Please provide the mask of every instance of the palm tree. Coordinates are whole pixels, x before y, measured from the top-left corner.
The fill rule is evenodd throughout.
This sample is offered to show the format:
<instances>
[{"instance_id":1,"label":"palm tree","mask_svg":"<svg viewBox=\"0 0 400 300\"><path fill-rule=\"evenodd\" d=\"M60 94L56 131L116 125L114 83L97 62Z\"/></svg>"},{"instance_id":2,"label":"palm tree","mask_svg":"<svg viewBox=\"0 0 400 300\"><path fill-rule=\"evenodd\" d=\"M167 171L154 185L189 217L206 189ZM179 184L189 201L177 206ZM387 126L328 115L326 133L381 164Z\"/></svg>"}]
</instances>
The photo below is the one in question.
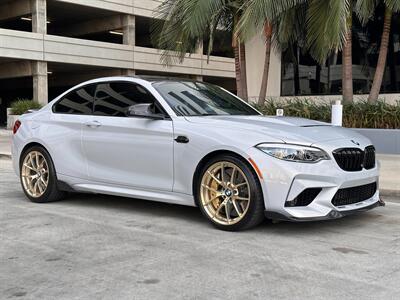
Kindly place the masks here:
<instances>
[{"instance_id":1,"label":"palm tree","mask_svg":"<svg viewBox=\"0 0 400 300\"><path fill-rule=\"evenodd\" d=\"M267 89L269 76L270 61L271 55L272 35L273 31L272 23L268 21L267 21L264 26L264 32L266 47L265 53L265 57L263 73L260 90L258 101L258 104L261 105L264 103L266 96Z\"/></svg>"},{"instance_id":2,"label":"palm tree","mask_svg":"<svg viewBox=\"0 0 400 300\"><path fill-rule=\"evenodd\" d=\"M235 58L235 71L238 96L247 100L247 84L245 50L245 46L242 40L236 33L236 28L240 20L242 12L242 8L244 0L164 0L157 10L156 19L166 20L163 22L158 21L153 24L152 36L158 48L163 49L161 58L164 64L169 65L175 61L182 62L188 53L193 53L204 39L209 39L209 45L207 51L208 59L213 49L214 36L217 29L222 29L233 32L232 42L232 46Z\"/></svg>"},{"instance_id":3,"label":"palm tree","mask_svg":"<svg viewBox=\"0 0 400 300\"><path fill-rule=\"evenodd\" d=\"M353 19L352 14L352 9L350 9L347 16L346 21L346 26L347 26L345 34L345 40L343 45L342 56L342 93L344 102L353 102L354 93L353 92L353 76L352 67L353 69L352 60L352 25Z\"/></svg>"},{"instance_id":4,"label":"palm tree","mask_svg":"<svg viewBox=\"0 0 400 300\"><path fill-rule=\"evenodd\" d=\"M308 5L308 20L307 33L308 47L311 55L322 65L332 53L342 49L342 93L344 101L353 101L353 95L352 62L352 35L351 31L352 25L352 0L345 0L341 1L333 0L309 0Z\"/></svg>"},{"instance_id":5,"label":"palm tree","mask_svg":"<svg viewBox=\"0 0 400 300\"><path fill-rule=\"evenodd\" d=\"M246 101L248 98L247 78L246 63L246 50L244 42L240 38L237 34L236 30L239 18L239 14L233 17L234 22L233 29L232 43L232 47L234 52L235 62L235 72L237 91L238 96Z\"/></svg>"},{"instance_id":6,"label":"palm tree","mask_svg":"<svg viewBox=\"0 0 400 300\"><path fill-rule=\"evenodd\" d=\"M378 99L386 67L386 63L388 50L389 42L391 28L392 14L392 10L386 6L385 11L383 31L381 39L381 43L379 53L378 60L373 82L368 99L368 103L375 103Z\"/></svg>"},{"instance_id":7,"label":"palm tree","mask_svg":"<svg viewBox=\"0 0 400 300\"><path fill-rule=\"evenodd\" d=\"M297 18L296 13L288 18L288 12L293 14L296 10L305 11L306 17L305 28L299 28L306 31L306 47L315 60L322 65L333 52L343 48L345 58L343 67L345 75L343 81L343 95L345 99L352 99L352 83L351 38L351 24L352 8L351 4L352 0L283 0L279 1L273 0L248 0L244 10L242 19L239 28L242 36L246 39L254 36L254 32L261 31L265 24L278 22L282 27L291 28L292 31L275 30L272 34L276 36L278 46L282 45L280 35L282 34L286 35L283 40L289 41L293 44L299 36L294 27L289 24L283 24L284 20L291 22ZM268 78L268 72L269 62L266 62L263 76L262 89L264 89ZM264 90L260 90L260 97L259 101L263 101ZM266 61L270 57L266 54Z\"/></svg>"},{"instance_id":8,"label":"palm tree","mask_svg":"<svg viewBox=\"0 0 400 300\"><path fill-rule=\"evenodd\" d=\"M377 6L381 1L385 5L384 20L383 29L377 65L372 86L370 92L368 99L368 102L373 103L378 100L379 94L381 88L386 66L387 55L388 51L393 11L400 11L400 0L387 0L383 1L371 0L364 0L357 3L357 12L363 24L366 24L374 15Z\"/></svg>"},{"instance_id":9,"label":"palm tree","mask_svg":"<svg viewBox=\"0 0 400 300\"><path fill-rule=\"evenodd\" d=\"M280 49L282 53L287 52L289 59L293 62L294 80L294 90L296 95L300 90L299 65L300 49L304 47L306 40L306 12L307 4L301 4L284 11L276 19L273 24L273 28L275 28L273 36L273 41L274 47Z\"/></svg>"},{"instance_id":10,"label":"palm tree","mask_svg":"<svg viewBox=\"0 0 400 300\"><path fill-rule=\"evenodd\" d=\"M259 106L264 103L266 97L269 75L270 62L272 45L272 40L274 32L274 27L273 23L277 22L282 15L283 14L290 9L294 8L297 4L301 3L305 0L283 0L279 1L273 0L250 0L245 2L243 9L243 15L238 27L238 31L244 40L247 40L255 36L259 32L263 32L266 46L265 49L265 56L263 72L258 101Z\"/></svg>"},{"instance_id":11,"label":"palm tree","mask_svg":"<svg viewBox=\"0 0 400 300\"><path fill-rule=\"evenodd\" d=\"M296 33L295 28L306 28L308 50L315 60L321 64L325 63L327 58L334 52L342 49L342 87L343 101L348 102L353 101L352 47L352 35L353 11L355 11L358 17L364 22L372 17L379 2L383 2L386 6L381 44L378 61L373 83L368 100L372 102L377 100L385 71L392 15L393 11L400 12L400 0L345 0L341 1L335 0L284 0L280 1L268 0L249 0L242 22L248 26L247 22L251 22L260 28L260 23L269 24L264 20L275 20L287 30L274 30L278 46L284 49L290 39L292 44L302 38ZM262 83L260 91L259 103L263 100L268 80L269 58L269 39L266 34L267 53ZM294 27L290 24L294 24L303 9L307 10L307 24ZM295 11L296 18L290 17L290 11ZM301 7L306 4L307 8Z\"/></svg>"}]
</instances>

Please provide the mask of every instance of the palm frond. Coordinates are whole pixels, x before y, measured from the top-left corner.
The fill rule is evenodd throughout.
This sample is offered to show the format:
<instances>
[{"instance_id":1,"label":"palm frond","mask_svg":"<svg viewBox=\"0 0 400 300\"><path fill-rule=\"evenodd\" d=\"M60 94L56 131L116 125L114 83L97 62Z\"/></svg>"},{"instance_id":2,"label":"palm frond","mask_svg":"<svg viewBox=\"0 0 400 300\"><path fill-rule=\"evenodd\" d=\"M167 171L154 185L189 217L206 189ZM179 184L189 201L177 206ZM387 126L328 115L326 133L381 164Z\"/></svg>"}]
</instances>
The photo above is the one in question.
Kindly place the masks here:
<instances>
[{"instance_id":1,"label":"palm frond","mask_svg":"<svg viewBox=\"0 0 400 300\"><path fill-rule=\"evenodd\" d=\"M395 12L400 12L400 0L384 0L385 3L388 8Z\"/></svg>"},{"instance_id":2,"label":"palm frond","mask_svg":"<svg viewBox=\"0 0 400 300\"><path fill-rule=\"evenodd\" d=\"M266 20L273 22L285 11L299 4L306 2L306 0L279 0L281 1L273 0L249 0L244 2L243 9L243 13L237 29L239 33L243 40L247 40L252 38L256 34L261 31L263 27Z\"/></svg>"},{"instance_id":3,"label":"palm frond","mask_svg":"<svg viewBox=\"0 0 400 300\"><path fill-rule=\"evenodd\" d=\"M307 15L307 42L310 53L320 64L324 63L331 52L336 49L341 49L344 43L346 34L351 28L351 17L352 11L351 4L351 0L310 0Z\"/></svg>"},{"instance_id":4,"label":"palm frond","mask_svg":"<svg viewBox=\"0 0 400 300\"><path fill-rule=\"evenodd\" d=\"M162 49L161 60L163 64L170 65L173 63L182 62L186 55L195 51L204 38L208 38L212 43L213 37L213 33L218 26L225 26L227 22L221 19L226 16L227 0L164 0L157 10L157 12L154 16L155 18L165 20L164 22L154 22L152 28L152 40L155 41L157 48ZM213 49L208 49L209 53Z\"/></svg>"},{"instance_id":5,"label":"palm frond","mask_svg":"<svg viewBox=\"0 0 400 300\"><path fill-rule=\"evenodd\" d=\"M274 30L273 37L273 44L275 48L279 48L284 51L289 47L297 43L301 47L305 45L307 14L307 4L301 4L294 7L288 9L283 12L272 22Z\"/></svg>"},{"instance_id":6,"label":"palm frond","mask_svg":"<svg viewBox=\"0 0 400 300\"><path fill-rule=\"evenodd\" d=\"M378 4L379 4L379 0L357 0L355 6L355 10L356 12L358 17L363 25L364 25L374 17L375 10Z\"/></svg>"}]
</instances>

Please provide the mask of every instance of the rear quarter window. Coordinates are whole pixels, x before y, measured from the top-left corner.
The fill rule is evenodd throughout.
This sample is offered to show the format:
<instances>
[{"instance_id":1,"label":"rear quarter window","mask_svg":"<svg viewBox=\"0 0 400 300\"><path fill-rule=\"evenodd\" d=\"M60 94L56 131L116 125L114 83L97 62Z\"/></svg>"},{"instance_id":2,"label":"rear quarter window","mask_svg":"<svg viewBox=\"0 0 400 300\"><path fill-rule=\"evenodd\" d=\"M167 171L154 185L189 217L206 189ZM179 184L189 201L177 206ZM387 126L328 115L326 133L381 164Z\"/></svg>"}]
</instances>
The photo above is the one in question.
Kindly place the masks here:
<instances>
[{"instance_id":1,"label":"rear quarter window","mask_svg":"<svg viewBox=\"0 0 400 300\"><path fill-rule=\"evenodd\" d=\"M71 92L66 95L53 106L53 112L55 113L70 114L74 114L91 115L93 111L94 93L95 85L90 85L83 87L79 88Z\"/></svg>"}]
</instances>

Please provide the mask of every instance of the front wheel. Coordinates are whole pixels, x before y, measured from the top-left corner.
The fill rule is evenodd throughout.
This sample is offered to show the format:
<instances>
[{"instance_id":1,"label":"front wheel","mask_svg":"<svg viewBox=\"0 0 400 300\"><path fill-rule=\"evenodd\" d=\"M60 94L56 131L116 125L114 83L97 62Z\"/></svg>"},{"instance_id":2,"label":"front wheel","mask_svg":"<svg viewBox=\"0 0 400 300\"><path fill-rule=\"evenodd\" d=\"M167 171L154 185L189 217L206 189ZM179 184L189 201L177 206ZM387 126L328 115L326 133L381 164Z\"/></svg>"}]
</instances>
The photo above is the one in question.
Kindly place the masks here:
<instances>
[{"instance_id":1,"label":"front wheel","mask_svg":"<svg viewBox=\"0 0 400 300\"><path fill-rule=\"evenodd\" d=\"M20 171L20 178L22 187L25 194L32 202L42 203L60 200L64 197L66 193L59 190L57 186L57 179L54 166L50 156L46 150L39 146L35 146L26 150L21 156Z\"/></svg>"},{"instance_id":2,"label":"front wheel","mask_svg":"<svg viewBox=\"0 0 400 300\"><path fill-rule=\"evenodd\" d=\"M203 214L217 227L223 230L234 231L248 229L257 225L264 220L264 205L261 187L256 174L247 163L233 155L223 155L214 158L210 161L202 168L200 179L198 183L197 195L198 203Z\"/></svg>"}]
</instances>

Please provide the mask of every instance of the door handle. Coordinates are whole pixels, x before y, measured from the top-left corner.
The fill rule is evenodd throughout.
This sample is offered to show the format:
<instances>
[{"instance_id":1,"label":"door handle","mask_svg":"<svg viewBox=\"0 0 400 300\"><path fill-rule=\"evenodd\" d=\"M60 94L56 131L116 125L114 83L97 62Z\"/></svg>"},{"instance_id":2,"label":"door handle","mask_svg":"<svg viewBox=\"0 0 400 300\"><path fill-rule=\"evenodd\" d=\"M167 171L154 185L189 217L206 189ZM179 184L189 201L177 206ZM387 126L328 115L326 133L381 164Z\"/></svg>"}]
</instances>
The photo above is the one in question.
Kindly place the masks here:
<instances>
[{"instance_id":1,"label":"door handle","mask_svg":"<svg viewBox=\"0 0 400 300\"><path fill-rule=\"evenodd\" d=\"M102 126L100 125L102 125L99 121L93 120L95 121L89 121L84 124L88 127L95 128Z\"/></svg>"}]
</instances>

